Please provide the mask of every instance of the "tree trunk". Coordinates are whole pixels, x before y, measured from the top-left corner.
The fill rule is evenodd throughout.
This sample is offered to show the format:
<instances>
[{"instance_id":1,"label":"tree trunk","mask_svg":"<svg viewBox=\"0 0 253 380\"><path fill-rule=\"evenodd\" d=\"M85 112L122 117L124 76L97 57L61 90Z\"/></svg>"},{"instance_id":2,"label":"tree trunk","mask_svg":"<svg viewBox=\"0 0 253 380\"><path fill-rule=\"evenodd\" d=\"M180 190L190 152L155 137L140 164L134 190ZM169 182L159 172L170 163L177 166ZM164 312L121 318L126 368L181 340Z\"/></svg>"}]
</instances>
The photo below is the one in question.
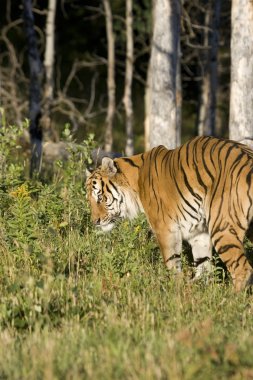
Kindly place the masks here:
<instances>
[{"instance_id":1,"label":"tree trunk","mask_svg":"<svg viewBox=\"0 0 253 380\"><path fill-rule=\"evenodd\" d=\"M54 87L54 81L53 77L54 71L55 44L55 20L56 8L57 0L49 0L47 17L46 26L46 43L44 63L45 73L44 101L44 110L42 120L44 136L44 139L53 141L58 140L56 132L53 129L51 123L51 108L53 99Z\"/></svg>"},{"instance_id":2,"label":"tree trunk","mask_svg":"<svg viewBox=\"0 0 253 380\"><path fill-rule=\"evenodd\" d=\"M123 101L125 109L126 117L126 143L125 152L128 157L134 154L133 128L133 116L132 93L133 66L134 56L133 29L132 1L133 0L126 0L126 41L127 45L126 60L125 86L125 89Z\"/></svg>"},{"instance_id":3,"label":"tree trunk","mask_svg":"<svg viewBox=\"0 0 253 380\"><path fill-rule=\"evenodd\" d=\"M198 135L215 135L216 104L217 82L217 65L218 43L218 32L220 16L220 0L214 0L206 4L207 8L205 13L204 32L204 49L202 59L203 67L199 109L198 122Z\"/></svg>"},{"instance_id":4,"label":"tree trunk","mask_svg":"<svg viewBox=\"0 0 253 380\"><path fill-rule=\"evenodd\" d=\"M144 100L145 104L145 118L144 122L145 136L145 151L151 150L150 149L150 123L151 103L151 59L149 59L146 82L145 87L145 96Z\"/></svg>"},{"instance_id":5,"label":"tree trunk","mask_svg":"<svg viewBox=\"0 0 253 380\"><path fill-rule=\"evenodd\" d=\"M42 130L40 125L41 111L41 89L42 69L42 65L37 47L36 36L34 26L34 19L32 9L32 0L23 0L24 11L23 15L27 41L30 76L30 90L29 111L30 125L29 129L31 142L31 154L30 177L39 174L41 166L42 148Z\"/></svg>"},{"instance_id":6,"label":"tree trunk","mask_svg":"<svg viewBox=\"0 0 253 380\"><path fill-rule=\"evenodd\" d=\"M146 151L150 150L151 146L150 145L150 126L151 104L151 88L152 84L151 77L151 53L150 55L147 70L145 87L144 104L145 112L144 127L145 151ZM150 38L150 50L151 52L153 37L154 25L154 21L155 1L157 0L152 0L152 32Z\"/></svg>"},{"instance_id":7,"label":"tree trunk","mask_svg":"<svg viewBox=\"0 0 253 380\"><path fill-rule=\"evenodd\" d=\"M178 51L178 44L180 25L180 0L157 0L155 4L154 19L154 27L151 56L151 104L150 127L150 146L152 147L161 144L170 149L176 148L177 142L177 116L176 93L176 82Z\"/></svg>"},{"instance_id":8,"label":"tree trunk","mask_svg":"<svg viewBox=\"0 0 253 380\"><path fill-rule=\"evenodd\" d=\"M232 0L232 13L231 20L232 24L231 41L231 79L230 102L230 111L229 134L230 138L247 144L253 147L253 5L252 1L246 0Z\"/></svg>"},{"instance_id":9,"label":"tree trunk","mask_svg":"<svg viewBox=\"0 0 253 380\"><path fill-rule=\"evenodd\" d=\"M213 10L212 25L212 29L210 39L211 50L210 55L210 77L211 85L210 116L211 134L216 136L216 109L217 103L218 81L218 60L219 38L220 15L221 11L221 0L214 0Z\"/></svg>"},{"instance_id":10,"label":"tree trunk","mask_svg":"<svg viewBox=\"0 0 253 380\"><path fill-rule=\"evenodd\" d=\"M182 114L182 89L181 68L181 49L180 38L178 38L178 57L177 62L176 83L176 146L179 146L181 143L181 134Z\"/></svg>"},{"instance_id":11,"label":"tree trunk","mask_svg":"<svg viewBox=\"0 0 253 380\"><path fill-rule=\"evenodd\" d=\"M105 151L108 152L112 151L113 139L113 133L112 135L113 128L113 124L115 112L115 87L116 89L115 82L115 46L113 29L113 25L111 9L109 0L103 0L104 7L105 11L106 25L106 31L108 47L108 68L107 77L108 99L108 105L106 121L105 144Z\"/></svg>"}]
</instances>

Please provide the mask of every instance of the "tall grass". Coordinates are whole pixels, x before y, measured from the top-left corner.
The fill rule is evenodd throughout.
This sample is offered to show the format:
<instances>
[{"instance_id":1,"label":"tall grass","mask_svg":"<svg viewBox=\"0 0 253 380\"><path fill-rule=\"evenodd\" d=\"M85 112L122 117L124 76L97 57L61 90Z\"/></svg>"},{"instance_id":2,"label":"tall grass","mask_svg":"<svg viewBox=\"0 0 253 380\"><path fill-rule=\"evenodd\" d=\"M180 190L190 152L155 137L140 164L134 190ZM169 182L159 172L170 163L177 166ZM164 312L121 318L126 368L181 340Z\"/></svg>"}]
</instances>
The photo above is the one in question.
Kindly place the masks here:
<instances>
[{"instance_id":1,"label":"tall grass","mask_svg":"<svg viewBox=\"0 0 253 380\"><path fill-rule=\"evenodd\" d=\"M172 278L163 265L155 241L149 233L146 221L142 217L133 222L123 222L110 234L100 234L91 226L89 212L85 197L84 178L85 165L90 145L86 143L70 155L69 163L56 165L55 174L50 182L28 181L25 176L25 165L21 157L16 163L13 159L13 129L5 129L5 143L1 145L0 157L2 164L0 194L1 205L0 222L0 379L243 379L253 379L253 309L252 296L243 293L235 294L229 281L223 281L215 272L208 284L204 281L195 283L191 281L187 264L184 268L185 274L180 278Z\"/></svg>"}]
</instances>

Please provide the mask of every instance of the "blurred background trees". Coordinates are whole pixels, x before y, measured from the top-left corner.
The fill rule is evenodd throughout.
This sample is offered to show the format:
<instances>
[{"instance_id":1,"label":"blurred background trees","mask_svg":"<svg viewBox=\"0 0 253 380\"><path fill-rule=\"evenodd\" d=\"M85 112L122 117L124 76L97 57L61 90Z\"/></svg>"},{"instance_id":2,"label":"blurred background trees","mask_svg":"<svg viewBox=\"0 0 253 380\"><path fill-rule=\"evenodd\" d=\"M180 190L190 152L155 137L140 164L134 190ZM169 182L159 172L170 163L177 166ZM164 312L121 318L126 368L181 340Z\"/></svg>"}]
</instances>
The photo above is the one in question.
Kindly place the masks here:
<instances>
[{"instance_id":1,"label":"blurred background trees","mask_svg":"<svg viewBox=\"0 0 253 380\"><path fill-rule=\"evenodd\" d=\"M153 147L162 144L172 149L181 143L177 139L177 128L181 128L177 124L177 84L181 87L180 83L177 82L177 69L179 58L179 53L180 23L181 5L179 1L171 0L158 0L154 2L154 23L151 53L151 69L150 110L150 146Z\"/></svg>"},{"instance_id":2,"label":"blurred background trees","mask_svg":"<svg viewBox=\"0 0 253 380\"><path fill-rule=\"evenodd\" d=\"M42 81L42 64L37 45L37 41L31 0L23 0L23 17L26 37L27 45L27 51L29 66L29 114L29 128L31 143L31 162L30 175L32 176L35 172L39 173L41 165L42 153L42 139L43 135L42 128L40 121L42 113L41 109Z\"/></svg>"},{"instance_id":3,"label":"blurred background trees","mask_svg":"<svg viewBox=\"0 0 253 380\"><path fill-rule=\"evenodd\" d=\"M231 78L230 101L230 138L240 141L253 147L253 2L245 0L240 1L236 0L233 0L232 10L231 56Z\"/></svg>"},{"instance_id":4,"label":"blurred background trees","mask_svg":"<svg viewBox=\"0 0 253 380\"><path fill-rule=\"evenodd\" d=\"M203 0L143 0L136 2L125 0L53 0L31 0L35 34L39 58L44 63L42 72L38 77L41 82L40 103L42 117L38 127L43 129L45 140L57 143L60 139L65 124L69 123L77 140L85 138L90 132L95 133L95 138L106 151L114 150L131 154L160 143L173 147L197 134L208 134L250 140L252 136L253 89L252 14L252 2L244 0L243 13L239 1ZM1 4L0 67L1 75L0 98L8 123L20 125L25 118L32 119L29 109L29 97L31 81L29 66L29 41L24 26L24 0L3 0ZM231 131L241 129L240 135L229 131L229 112ZM231 35L231 14L232 18L232 40ZM242 129L247 127L247 133Z\"/></svg>"}]
</instances>

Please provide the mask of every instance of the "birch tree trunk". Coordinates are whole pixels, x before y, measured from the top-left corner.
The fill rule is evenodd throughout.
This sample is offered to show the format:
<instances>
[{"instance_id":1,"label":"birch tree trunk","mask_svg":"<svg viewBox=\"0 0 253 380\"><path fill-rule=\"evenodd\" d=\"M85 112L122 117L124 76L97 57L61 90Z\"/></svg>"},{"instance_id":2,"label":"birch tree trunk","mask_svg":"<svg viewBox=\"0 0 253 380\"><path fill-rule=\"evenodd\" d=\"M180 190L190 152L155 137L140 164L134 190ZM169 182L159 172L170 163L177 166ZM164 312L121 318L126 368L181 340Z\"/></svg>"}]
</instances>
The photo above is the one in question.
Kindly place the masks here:
<instances>
[{"instance_id":1,"label":"birch tree trunk","mask_svg":"<svg viewBox=\"0 0 253 380\"><path fill-rule=\"evenodd\" d=\"M180 25L180 0L156 0L155 4L154 19L154 27L151 56L151 104L150 127L150 146L152 147L161 144L170 149L175 148L177 143L177 116L176 93L176 82L178 51L178 44Z\"/></svg>"},{"instance_id":2,"label":"birch tree trunk","mask_svg":"<svg viewBox=\"0 0 253 380\"><path fill-rule=\"evenodd\" d=\"M52 130L51 121L51 117L50 113L53 99L54 87L54 81L53 77L54 71L55 45L55 20L56 8L57 0L49 0L48 7L47 19L46 24L46 43L44 63L45 73L44 101L43 124L44 140L56 140L56 132Z\"/></svg>"},{"instance_id":3,"label":"birch tree trunk","mask_svg":"<svg viewBox=\"0 0 253 380\"><path fill-rule=\"evenodd\" d=\"M36 36L34 26L34 19L32 9L32 0L23 0L24 13L23 14L25 28L27 41L30 76L30 88L29 111L30 124L29 129L31 144L31 153L30 176L33 176L39 174L41 166L42 150L42 130L40 125L41 113L41 91L42 69L42 65L37 47Z\"/></svg>"},{"instance_id":4,"label":"birch tree trunk","mask_svg":"<svg viewBox=\"0 0 253 380\"><path fill-rule=\"evenodd\" d=\"M115 41L113 29L113 25L111 9L109 0L103 0L104 9L105 9L106 26L106 30L108 49L108 65L107 78L108 100L108 104L106 121L105 144L105 151L108 152L112 151L113 139L113 133L112 135L115 110L115 87L116 89L115 82Z\"/></svg>"},{"instance_id":5,"label":"birch tree trunk","mask_svg":"<svg viewBox=\"0 0 253 380\"><path fill-rule=\"evenodd\" d=\"M229 134L230 138L247 144L253 147L253 2L249 0L232 0L232 12L231 21L232 25L231 40L231 79L230 102L230 111Z\"/></svg>"},{"instance_id":6,"label":"birch tree trunk","mask_svg":"<svg viewBox=\"0 0 253 380\"><path fill-rule=\"evenodd\" d=\"M203 59L203 68L200 98L198 124L198 135L215 135L216 109L216 98L218 82L217 57L218 53L218 42L219 44L218 32L220 16L220 10L221 4L220 0L214 0L206 4L207 8L205 13L204 32L204 51L202 61Z\"/></svg>"},{"instance_id":7,"label":"birch tree trunk","mask_svg":"<svg viewBox=\"0 0 253 380\"><path fill-rule=\"evenodd\" d=\"M133 116L132 93L133 66L134 56L133 29L132 1L133 0L126 0L126 42L127 46L126 51L126 61L125 84L125 88L123 101L125 109L126 119L126 143L125 152L128 157L134 154L133 128Z\"/></svg>"}]
</instances>

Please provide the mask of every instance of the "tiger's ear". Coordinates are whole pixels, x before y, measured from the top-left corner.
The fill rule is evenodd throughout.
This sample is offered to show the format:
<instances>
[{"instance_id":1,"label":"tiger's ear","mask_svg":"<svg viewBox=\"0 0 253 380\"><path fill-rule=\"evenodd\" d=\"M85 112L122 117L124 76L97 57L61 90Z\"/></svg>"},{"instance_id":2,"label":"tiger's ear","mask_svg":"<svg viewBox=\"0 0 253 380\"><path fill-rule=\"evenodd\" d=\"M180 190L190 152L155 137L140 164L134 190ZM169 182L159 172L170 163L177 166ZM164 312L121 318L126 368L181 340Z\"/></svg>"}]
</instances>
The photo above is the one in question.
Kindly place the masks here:
<instances>
[{"instance_id":1,"label":"tiger's ear","mask_svg":"<svg viewBox=\"0 0 253 380\"><path fill-rule=\"evenodd\" d=\"M117 168L114 162L114 160L108 157L104 157L102 160L102 162L101 169L110 176L114 176L116 174L117 170Z\"/></svg>"},{"instance_id":2,"label":"tiger's ear","mask_svg":"<svg viewBox=\"0 0 253 380\"><path fill-rule=\"evenodd\" d=\"M85 176L86 174L86 180L91 174L91 173L86 167Z\"/></svg>"}]
</instances>

